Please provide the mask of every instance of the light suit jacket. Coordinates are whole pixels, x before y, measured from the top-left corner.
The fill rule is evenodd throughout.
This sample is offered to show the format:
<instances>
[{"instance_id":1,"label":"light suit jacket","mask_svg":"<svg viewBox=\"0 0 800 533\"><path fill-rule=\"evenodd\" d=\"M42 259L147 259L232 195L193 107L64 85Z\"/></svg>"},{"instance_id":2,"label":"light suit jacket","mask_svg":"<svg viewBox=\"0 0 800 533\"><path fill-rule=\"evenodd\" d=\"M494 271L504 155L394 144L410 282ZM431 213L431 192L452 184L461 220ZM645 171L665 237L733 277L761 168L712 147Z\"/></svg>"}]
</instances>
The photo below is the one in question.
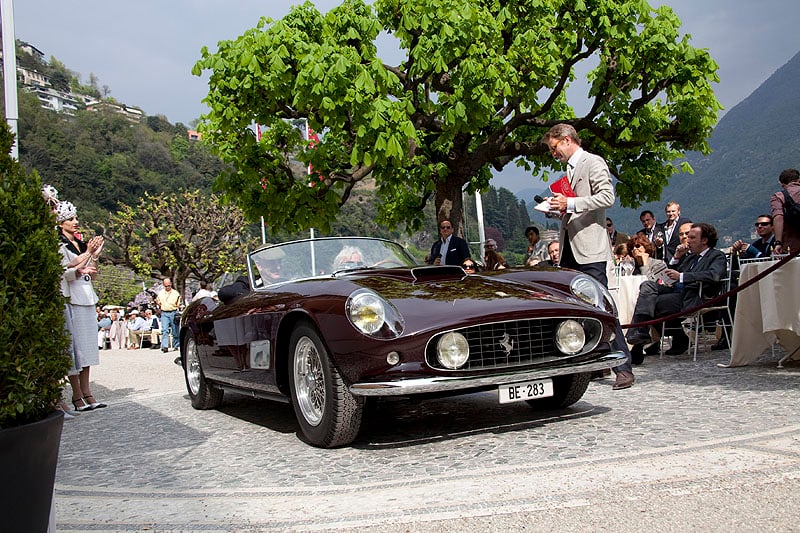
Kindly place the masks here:
<instances>
[{"instance_id":1,"label":"light suit jacket","mask_svg":"<svg viewBox=\"0 0 800 533\"><path fill-rule=\"evenodd\" d=\"M80 274L77 267L70 267L66 266L78 255L72 252L67 246L62 243L59 248L62 258L62 265L65 269L62 275L61 282L61 289L62 295L69 298L69 303L76 305L89 305L93 306L100 300L94 291L92 283L89 277Z\"/></svg>"},{"instance_id":2,"label":"light suit jacket","mask_svg":"<svg viewBox=\"0 0 800 533\"><path fill-rule=\"evenodd\" d=\"M605 210L613 205L615 198L614 190L608 168L602 157L583 151L574 169L571 185L577 197L573 200L576 212L562 217L560 236L562 251L564 246L563 239L567 235L576 261L581 264L609 261L613 258L605 223L606 216Z\"/></svg>"}]
</instances>

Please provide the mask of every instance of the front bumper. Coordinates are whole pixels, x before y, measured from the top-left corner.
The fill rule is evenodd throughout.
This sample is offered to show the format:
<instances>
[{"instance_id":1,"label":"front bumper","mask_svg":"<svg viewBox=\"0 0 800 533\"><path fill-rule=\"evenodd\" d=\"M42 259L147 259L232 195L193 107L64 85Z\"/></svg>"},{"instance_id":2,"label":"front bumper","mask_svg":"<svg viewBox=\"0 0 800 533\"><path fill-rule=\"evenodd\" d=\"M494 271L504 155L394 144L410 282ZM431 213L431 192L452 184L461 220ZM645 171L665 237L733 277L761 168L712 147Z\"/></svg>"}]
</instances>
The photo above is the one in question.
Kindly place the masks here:
<instances>
[{"instance_id":1,"label":"front bumper","mask_svg":"<svg viewBox=\"0 0 800 533\"><path fill-rule=\"evenodd\" d=\"M422 378L400 379L393 381L355 383L349 389L352 394L358 396L402 396L416 394L455 391L494 386L564 375L592 372L619 366L626 362L626 355L622 352L611 352L595 360L578 363L570 362L560 366L554 365L546 368L521 371L508 370L496 374L475 376L438 376Z\"/></svg>"}]
</instances>

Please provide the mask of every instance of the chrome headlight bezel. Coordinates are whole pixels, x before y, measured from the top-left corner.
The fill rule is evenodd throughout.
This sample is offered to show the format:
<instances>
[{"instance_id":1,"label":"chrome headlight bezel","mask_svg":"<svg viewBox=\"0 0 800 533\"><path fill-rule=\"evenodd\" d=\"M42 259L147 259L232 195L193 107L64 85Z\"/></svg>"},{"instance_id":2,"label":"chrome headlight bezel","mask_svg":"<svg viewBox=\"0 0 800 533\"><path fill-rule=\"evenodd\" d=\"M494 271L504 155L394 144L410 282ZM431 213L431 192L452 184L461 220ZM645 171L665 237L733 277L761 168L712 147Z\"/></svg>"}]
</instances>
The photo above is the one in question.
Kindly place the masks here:
<instances>
[{"instance_id":1,"label":"chrome headlight bezel","mask_svg":"<svg viewBox=\"0 0 800 533\"><path fill-rule=\"evenodd\" d=\"M404 321L400 313L393 304L377 293L369 289L362 288L351 293L347 300L345 307L345 313L352 326L363 335L378 339L393 339L402 334L404 327Z\"/></svg>"},{"instance_id":2,"label":"chrome headlight bezel","mask_svg":"<svg viewBox=\"0 0 800 533\"><path fill-rule=\"evenodd\" d=\"M570 290L575 297L616 317L618 313L616 305L608 289L599 282L590 276L581 274L574 277L570 283Z\"/></svg>"}]
</instances>

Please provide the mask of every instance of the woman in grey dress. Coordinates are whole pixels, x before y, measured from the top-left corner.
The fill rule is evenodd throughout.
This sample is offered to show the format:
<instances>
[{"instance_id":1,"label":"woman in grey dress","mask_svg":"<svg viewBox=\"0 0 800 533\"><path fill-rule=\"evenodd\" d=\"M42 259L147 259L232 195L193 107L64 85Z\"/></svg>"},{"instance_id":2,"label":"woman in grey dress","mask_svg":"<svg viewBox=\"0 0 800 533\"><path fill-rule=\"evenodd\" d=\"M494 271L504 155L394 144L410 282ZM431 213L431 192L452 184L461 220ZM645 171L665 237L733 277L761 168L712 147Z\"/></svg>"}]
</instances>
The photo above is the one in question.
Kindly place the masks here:
<instances>
[{"instance_id":1,"label":"woman in grey dress","mask_svg":"<svg viewBox=\"0 0 800 533\"><path fill-rule=\"evenodd\" d=\"M91 282L97 275L97 261L103 245L103 238L99 236L91 238L87 244L79 238L77 214L74 205L69 202L60 202L55 208L62 258L62 264L65 268L61 284L62 294L69 299L65 309L67 328L72 338L73 366L67 375L72 388L72 401L76 410L83 411L106 407L104 403L97 402L90 391L90 367L99 364L99 352L97 342L97 322L95 305L98 299Z\"/></svg>"}]
</instances>

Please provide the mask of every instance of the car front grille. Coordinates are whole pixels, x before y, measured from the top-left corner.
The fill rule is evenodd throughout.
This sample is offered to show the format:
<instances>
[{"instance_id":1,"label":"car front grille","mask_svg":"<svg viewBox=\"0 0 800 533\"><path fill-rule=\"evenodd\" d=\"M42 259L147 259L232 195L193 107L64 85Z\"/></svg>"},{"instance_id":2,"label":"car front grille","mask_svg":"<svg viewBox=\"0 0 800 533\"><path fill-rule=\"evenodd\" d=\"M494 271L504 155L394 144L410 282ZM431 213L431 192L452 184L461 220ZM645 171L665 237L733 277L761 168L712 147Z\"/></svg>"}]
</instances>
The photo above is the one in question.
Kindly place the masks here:
<instances>
[{"instance_id":1,"label":"car front grille","mask_svg":"<svg viewBox=\"0 0 800 533\"><path fill-rule=\"evenodd\" d=\"M554 339L554 329L561 320L553 319L534 319L527 320L500 322L453 330L465 336L468 342L470 350L469 361L458 371L523 366L567 357L556 349ZM429 341L426 351L426 358L429 365L434 368L446 370L439 362L436 355L436 343L445 332L435 336Z\"/></svg>"}]
</instances>

